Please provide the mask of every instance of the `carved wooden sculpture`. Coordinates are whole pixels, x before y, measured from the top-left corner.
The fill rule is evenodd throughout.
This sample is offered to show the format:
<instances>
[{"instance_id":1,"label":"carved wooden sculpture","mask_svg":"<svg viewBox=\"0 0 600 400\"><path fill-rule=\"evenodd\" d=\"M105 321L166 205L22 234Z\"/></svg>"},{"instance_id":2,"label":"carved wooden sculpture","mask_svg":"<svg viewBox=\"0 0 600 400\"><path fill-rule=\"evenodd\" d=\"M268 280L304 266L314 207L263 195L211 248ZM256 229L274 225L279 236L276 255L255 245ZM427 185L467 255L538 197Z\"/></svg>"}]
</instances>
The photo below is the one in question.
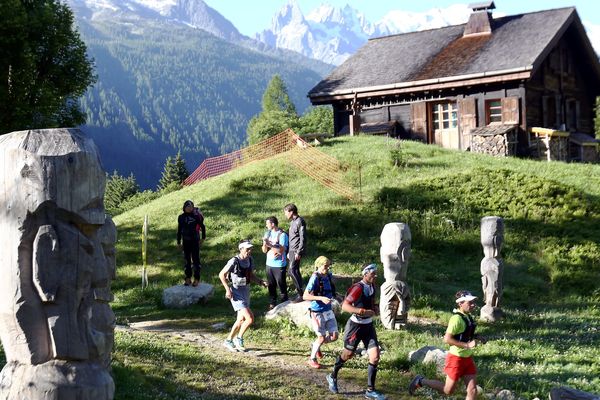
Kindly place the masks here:
<instances>
[{"instance_id":1,"label":"carved wooden sculpture","mask_svg":"<svg viewBox=\"0 0 600 400\"><path fill-rule=\"evenodd\" d=\"M483 320L492 322L504 317L504 313L499 307L503 289L503 266L502 259L500 255L504 239L504 222L502 218L494 216L488 216L481 219L481 243L483 247L484 257L481 262L480 269L482 277L482 285L485 305L481 308L480 317Z\"/></svg>"},{"instance_id":2,"label":"carved wooden sculpture","mask_svg":"<svg viewBox=\"0 0 600 400\"><path fill-rule=\"evenodd\" d=\"M8 360L0 376L0 399L113 399L114 384L108 370L113 341L114 315L107 304L111 299L110 282L114 277L114 245L116 230L111 220L106 218L103 203L105 177L95 144L77 129L50 129L14 132L0 137L0 244L0 267L2 271L0 282L0 337Z\"/></svg>"},{"instance_id":3,"label":"carved wooden sculpture","mask_svg":"<svg viewBox=\"0 0 600 400\"><path fill-rule=\"evenodd\" d=\"M384 326L388 329L398 329L406 324L410 302L410 290L406 282L408 263L411 253L411 233L408 225L403 223L389 223L384 226L380 237L381 243L380 254L380 258L384 268L384 274L385 282L381 285L380 306L381 320Z\"/></svg>"}]
</instances>

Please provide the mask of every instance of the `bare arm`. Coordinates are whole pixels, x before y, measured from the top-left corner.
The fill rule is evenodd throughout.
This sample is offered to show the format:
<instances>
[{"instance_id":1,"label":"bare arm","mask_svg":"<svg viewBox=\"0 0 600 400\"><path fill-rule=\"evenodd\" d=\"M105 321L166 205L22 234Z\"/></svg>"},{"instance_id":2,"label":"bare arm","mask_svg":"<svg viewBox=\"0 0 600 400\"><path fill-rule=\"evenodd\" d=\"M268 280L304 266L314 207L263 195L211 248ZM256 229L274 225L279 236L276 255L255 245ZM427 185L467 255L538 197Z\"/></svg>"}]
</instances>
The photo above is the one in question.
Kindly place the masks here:
<instances>
[{"instance_id":1,"label":"bare arm","mask_svg":"<svg viewBox=\"0 0 600 400\"><path fill-rule=\"evenodd\" d=\"M371 317L375 315L375 312L372 310L356 307L351 304L348 300L345 299L342 304L342 310L346 312L355 314L359 315L363 317Z\"/></svg>"},{"instance_id":2,"label":"bare arm","mask_svg":"<svg viewBox=\"0 0 600 400\"><path fill-rule=\"evenodd\" d=\"M303 298L304 300L313 301L320 301L324 303L325 304L329 304L331 301L331 299L327 297L323 296L316 296L307 290L305 290L303 294Z\"/></svg>"},{"instance_id":3,"label":"bare arm","mask_svg":"<svg viewBox=\"0 0 600 400\"><path fill-rule=\"evenodd\" d=\"M233 298L232 297L232 294L231 289L227 281L227 275L229 272L229 266L230 265L226 264L219 274L219 278L221 282L225 289L225 297L229 299Z\"/></svg>"},{"instance_id":4,"label":"bare arm","mask_svg":"<svg viewBox=\"0 0 600 400\"><path fill-rule=\"evenodd\" d=\"M265 281L259 278L255 275L254 271L250 271L250 277L249 277L251 281L260 285L264 287L268 287L268 283Z\"/></svg>"},{"instance_id":5,"label":"bare arm","mask_svg":"<svg viewBox=\"0 0 600 400\"><path fill-rule=\"evenodd\" d=\"M462 342L455 339L451 333L445 333L443 341L447 344L455 346L464 349L471 349L475 347L476 347L476 341L474 340L469 341L471 342Z\"/></svg>"}]
</instances>

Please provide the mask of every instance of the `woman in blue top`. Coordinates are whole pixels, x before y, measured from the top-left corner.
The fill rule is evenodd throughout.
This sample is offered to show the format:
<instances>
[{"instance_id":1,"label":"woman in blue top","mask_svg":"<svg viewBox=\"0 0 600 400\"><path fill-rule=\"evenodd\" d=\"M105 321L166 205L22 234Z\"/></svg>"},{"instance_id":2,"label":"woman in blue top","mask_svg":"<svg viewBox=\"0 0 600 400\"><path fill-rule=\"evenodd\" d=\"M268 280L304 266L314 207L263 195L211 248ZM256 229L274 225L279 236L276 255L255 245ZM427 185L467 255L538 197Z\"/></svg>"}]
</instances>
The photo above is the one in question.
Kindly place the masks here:
<instances>
[{"instance_id":1,"label":"woman in blue top","mask_svg":"<svg viewBox=\"0 0 600 400\"><path fill-rule=\"evenodd\" d=\"M316 358L322 358L322 354L320 350L321 345L325 343L330 343L338 339L338 329L336 319L332 309L332 300L335 296L335 287L332 280L332 275L329 271L332 262L325 256L321 256L316 259L314 263L316 270L312 275L303 294L303 299L311 302L309 310L313 329L318 337L312 345L310 358L308 362L309 366L317 369L321 367Z\"/></svg>"}]
</instances>

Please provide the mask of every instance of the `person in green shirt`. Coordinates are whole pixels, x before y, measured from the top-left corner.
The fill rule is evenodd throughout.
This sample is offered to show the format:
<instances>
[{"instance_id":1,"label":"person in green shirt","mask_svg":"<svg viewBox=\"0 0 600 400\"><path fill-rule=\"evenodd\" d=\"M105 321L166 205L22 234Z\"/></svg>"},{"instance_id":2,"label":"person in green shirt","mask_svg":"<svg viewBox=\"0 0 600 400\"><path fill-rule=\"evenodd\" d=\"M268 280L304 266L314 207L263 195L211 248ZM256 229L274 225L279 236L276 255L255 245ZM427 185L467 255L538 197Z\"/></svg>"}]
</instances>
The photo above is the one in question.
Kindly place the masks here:
<instances>
[{"instance_id":1,"label":"person in green shirt","mask_svg":"<svg viewBox=\"0 0 600 400\"><path fill-rule=\"evenodd\" d=\"M446 360L444 371L447 377L445 383L438 380L427 379L421 375L417 375L411 382L408 389L410 394L414 395L416 390L423 386L432 388L443 394L450 395L454 392L458 381L462 378L466 387L466 400L475 400L477 395L476 368L472 356L473 350L477 345L475 334L476 323L471 315L476 306L475 301L476 297L468 291L463 290L455 293L457 308L453 310L444 338L444 342L450 345Z\"/></svg>"}]
</instances>

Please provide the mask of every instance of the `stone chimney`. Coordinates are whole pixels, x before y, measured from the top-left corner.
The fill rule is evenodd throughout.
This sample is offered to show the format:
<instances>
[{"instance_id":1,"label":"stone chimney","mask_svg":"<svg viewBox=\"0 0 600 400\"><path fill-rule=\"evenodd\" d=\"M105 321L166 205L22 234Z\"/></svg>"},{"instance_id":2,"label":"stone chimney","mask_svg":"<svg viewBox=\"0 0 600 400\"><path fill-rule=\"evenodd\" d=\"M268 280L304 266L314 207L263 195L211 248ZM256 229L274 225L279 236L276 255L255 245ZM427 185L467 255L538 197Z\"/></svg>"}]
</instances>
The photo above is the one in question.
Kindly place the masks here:
<instances>
[{"instance_id":1,"label":"stone chimney","mask_svg":"<svg viewBox=\"0 0 600 400\"><path fill-rule=\"evenodd\" d=\"M485 1L487 2L473 3L468 6L474 11L472 12L464 30L463 37L474 35L488 35L492 33L492 10L496 8L493 1Z\"/></svg>"}]
</instances>

